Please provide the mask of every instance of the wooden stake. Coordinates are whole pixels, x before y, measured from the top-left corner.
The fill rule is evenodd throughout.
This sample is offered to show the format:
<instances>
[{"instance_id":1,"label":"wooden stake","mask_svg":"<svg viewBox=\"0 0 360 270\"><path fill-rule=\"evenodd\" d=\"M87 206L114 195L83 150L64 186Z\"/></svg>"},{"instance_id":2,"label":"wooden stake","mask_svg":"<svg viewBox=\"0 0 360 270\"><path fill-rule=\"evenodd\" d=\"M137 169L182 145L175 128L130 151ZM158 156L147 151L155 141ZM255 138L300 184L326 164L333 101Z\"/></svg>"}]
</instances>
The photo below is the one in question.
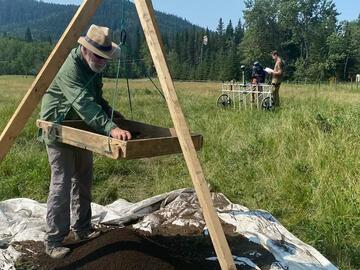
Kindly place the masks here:
<instances>
[{"instance_id":1,"label":"wooden stake","mask_svg":"<svg viewBox=\"0 0 360 270\"><path fill-rule=\"evenodd\" d=\"M102 0L85 0L79 8L52 52L21 102L6 126L0 137L0 161L2 160L10 149L16 138L20 133L41 99L43 95L49 86L71 50L76 43L82 31L89 22Z\"/></svg>"},{"instance_id":2,"label":"wooden stake","mask_svg":"<svg viewBox=\"0 0 360 270\"><path fill-rule=\"evenodd\" d=\"M193 182L203 213L218 259L223 270L234 270L236 269L229 246L227 242L218 217L212 203L211 195L204 177L203 171L195 150L186 121L177 98L174 85L164 56L163 44L159 38L160 34L156 21L153 8L150 0L134 0L137 10L146 38L159 79L164 92L169 109L184 156L185 160Z\"/></svg>"}]
</instances>

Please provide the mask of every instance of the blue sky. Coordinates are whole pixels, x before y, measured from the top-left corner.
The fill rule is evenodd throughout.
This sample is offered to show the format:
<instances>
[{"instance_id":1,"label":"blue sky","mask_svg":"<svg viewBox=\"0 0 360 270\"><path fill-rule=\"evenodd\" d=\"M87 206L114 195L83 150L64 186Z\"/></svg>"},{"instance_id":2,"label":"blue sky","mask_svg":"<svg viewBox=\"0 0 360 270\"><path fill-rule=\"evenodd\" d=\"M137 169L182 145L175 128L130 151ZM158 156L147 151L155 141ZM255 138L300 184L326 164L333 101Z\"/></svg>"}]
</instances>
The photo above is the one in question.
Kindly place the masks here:
<instances>
[{"instance_id":1,"label":"blue sky","mask_svg":"<svg viewBox=\"0 0 360 270\"><path fill-rule=\"evenodd\" d=\"M244 7L243 0L153 0L153 5L156 10L163 11L167 13L176 15L185 18L189 21L200 26L207 27L213 30L216 28L219 19L221 16L226 24L227 24L230 18L235 26L242 14L242 11ZM341 14L338 19L341 20L356 20L360 12L360 5L359 0L334 0L338 10ZM82 0L45 0L45 2L52 2L64 4L80 4Z\"/></svg>"},{"instance_id":2,"label":"blue sky","mask_svg":"<svg viewBox=\"0 0 360 270\"><path fill-rule=\"evenodd\" d=\"M236 25L240 17L242 17L242 11L244 8L244 0L153 0L153 5L155 9L180 16L185 18L191 22L201 26L208 27L213 30L215 30L219 19L221 16L226 24L231 19L234 25ZM336 0L334 1L340 14L343 13L337 18L340 20L350 20L357 19L360 12L360 0Z\"/></svg>"}]
</instances>

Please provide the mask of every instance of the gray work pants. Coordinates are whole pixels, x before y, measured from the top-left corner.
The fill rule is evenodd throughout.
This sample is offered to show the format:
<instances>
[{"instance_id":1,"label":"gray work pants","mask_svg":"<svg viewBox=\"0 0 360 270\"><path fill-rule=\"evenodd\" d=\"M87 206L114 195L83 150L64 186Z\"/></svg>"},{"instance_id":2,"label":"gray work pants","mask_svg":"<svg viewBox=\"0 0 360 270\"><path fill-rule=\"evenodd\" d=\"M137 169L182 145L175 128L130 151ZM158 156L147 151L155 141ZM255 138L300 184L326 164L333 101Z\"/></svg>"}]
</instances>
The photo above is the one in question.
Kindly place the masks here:
<instances>
[{"instance_id":1,"label":"gray work pants","mask_svg":"<svg viewBox=\"0 0 360 270\"><path fill-rule=\"evenodd\" d=\"M91 189L93 174L93 157L92 152L78 148L65 146L57 146L47 145L47 150L49 162L51 169L51 180L47 204L46 228L45 245L52 247L60 246L61 243L68 234L70 230L70 224L73 231L85 231L90 229L91 223Z\"/></svg>"}]
</instances>

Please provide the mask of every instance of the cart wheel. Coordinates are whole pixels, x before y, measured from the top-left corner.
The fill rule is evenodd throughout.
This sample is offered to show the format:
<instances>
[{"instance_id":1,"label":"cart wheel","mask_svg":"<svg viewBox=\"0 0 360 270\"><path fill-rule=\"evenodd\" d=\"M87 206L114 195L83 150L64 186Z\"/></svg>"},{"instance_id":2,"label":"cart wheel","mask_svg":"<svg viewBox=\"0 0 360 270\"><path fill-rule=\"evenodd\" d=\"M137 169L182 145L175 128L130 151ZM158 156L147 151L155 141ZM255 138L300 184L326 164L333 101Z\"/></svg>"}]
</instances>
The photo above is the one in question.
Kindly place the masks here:
<instances>
[{"instance_id":1,"label":"cart wheel","mask_svg":"<svg viewBox=\"0 0 360 270\"><path fill-rule=\"evenodd\" d=\"M273 110L274 108L274 99L271 97L267 97L263 99L262 102L261 106L263 110Z\"/></svg>"},{"instance_id":2,"label":"cart wheel","mask_svg":"<svg viewBox=\"0 0 360 270\"><path fill-rule=\"evenodd\" d=\"M231 98L226 94L223 94L219 96L217 100L217 105L220 107L225 108L231 106L232 102Z\"/></svg>"}]
</instances>

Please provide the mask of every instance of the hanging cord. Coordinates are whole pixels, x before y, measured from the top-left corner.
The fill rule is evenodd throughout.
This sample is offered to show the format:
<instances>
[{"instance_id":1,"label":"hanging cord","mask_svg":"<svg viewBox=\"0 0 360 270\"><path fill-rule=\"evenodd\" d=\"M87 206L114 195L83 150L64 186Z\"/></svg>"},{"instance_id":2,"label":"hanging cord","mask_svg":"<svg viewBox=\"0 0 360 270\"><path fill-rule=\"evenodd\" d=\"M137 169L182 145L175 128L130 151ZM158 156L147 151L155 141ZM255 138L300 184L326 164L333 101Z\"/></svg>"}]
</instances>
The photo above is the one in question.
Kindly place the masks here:
<instances>
[{"instance_id":1,"label":"hanging cord","mask_svg":"<svg viewBox=\"0 0 360 270\"><path fill-rule=\"evenodd\" d=\"M126 80L127 89L129 104L130 111L131 115L131 119L133 120L133 111L131 95L130 90L127 65L127 61L128 62L126 58L127 54L127 48L126 43L127 37L127 33L125 29L125 1L127 0L123 0L122 3L122 14L121 25L120 30L121 28L120 35L120 42L119 46L124 48L124 61L121 61L121 56L119 57L117 75L116 81L118 81L119 76L119 72L121 64L122 63L124 63L124 67Z\"/></svg>"},{"instance_id":2,"label":"hanging cord","mask_svg":"<svg viewBox=\"0 0 360 270\"><path fill-rule=\"evenodd\" d=\"M114 116L114 111L116 96L117 93L119 93L119 77L120 73L121 59L122 47L123 45L121 41L120 42L118 45L119 51L119 58L117 67L117 71L115 83L115 87L113 91L112 99L111 114L110 121L113 122ZM111 144L111 129L108 133L108 152L111 153L112 153Z\"/></svg>"},{"instance_id":3,"label":"hanging cord","mask_svg":"<svg viewBox=\"0 0 360 270\"><path fill-rule=\"evenodd\" d=\"M166 100L164 95L163 92L162 92L151 78L147 72L145 70L145 74L147 77L151 82L154 86L158 92L163 98L165 100Z\"/></svg>"},{"instance_id":4,"label":"hanging cord","mask_svg":"<svg viewBox=\"0 0 360 270\"><path fill-rule=\"evenodd\" d=\"M123 0L122 3L122 15L121 24L120 41L118 45L119 51L119 58L117 66L117 72L116 77L115 88L113 92L112 103L111 117L110 118L111 122L113 122L114 116L114 109L115 105L116 95L119 91L119 80L121 63L121 55L123 50L121 49L126 48L126 41L127 35L126 33L124 20L125 14L125 0ZM131 117L133 118L132 106L131 101L129 85L128 78L127 80L127 84L129 100L131 113ZM111 147L110 143L111 139L111 131L109 131L108 136L108 151L111 152ZM125 70L127 70L126 67L126 63L125 66Z\"/></svg>"},{"instance_id":5,"label":"hanging cord","mask_svg":"<svg viewBox=\"0 0 360 270\"><path fill-rule=\"evenodd\" d=\"M133 113L132 102L130 90L129 83L128 74L126 70L126 74L127 90L128 94L129 104L131 114L131 118L133 121Z\"/></svg>"},{"instance_id":6,"label":"hanging cord","mask_svg":"<svg viewBox=\"0 0 360 270\"><path fill-rule=\"evenodd\" d=\"M115 88L113 92L113 96L111 117L111 121L113 121L114 115L114 110L116 97L115 96L119 91L119 85L118 87L119 82L120 70L121 64L124 63L124 67L126 80L127 89L131 119L133 119L133 110L131 94L129 82L129 76L128 71L127 64L134 61L126 59L127 53L126 38L127 40L127 33L125 29L125 2L128 0L122 0L122 16L120 30L121 28L120 35L120 42L118 45L120 52L119 60L117 62L117 70ZM146 71L144 73L151 82L163 99L166 100L163 93L155 83ZM122 57L125 59L121 62L121 53L123 52L124 56ZM135 61L141 61L145 58L137 59ZM108 135L110 138L110 131Z\"/></svg>"},{"instance_id":7,"label":"hanging cord","mask_svg":"<svg viewBox=\"0 0 360 270\"><path fill-rule=\"evenodd\" d=\"M113 91L112 100L111 115L110 119L112 123L113 122L114 114L114 109L115 105L116 95L118 93L119 89L118 85L119 81L120 67L120 63L121 57L119 57L119 60L117 68L117 72L115 84L115 87ZM121 56L122 49L121 44L121 42L118 46L119 50L119 55ZM110 138L110 132L112 131L109 131L108 135Z\"/></svg>"},{"instance_id":8,"label":"hanging cord","mask_svg":"<svg viewBox=\"0 0 360 270\"><path fill-rule=\"evenodd\" d=\"M129 102L129 106L131 114L131 118L133 121L133 111L131 95L130 91L128 75L127 62L126 56L127 56L127 50L126 44L127 34L125 28L125 24L124 20L125 16L125 0L123 0L122 13L122 21L121 26L120 41L122 45L125 48L124 59L125 74L127 87L128 98ZM120 66L120 61L119 64Z\"/></svg>"},{"instance_id":9,"label":"hanging cord","mask_svg":"<svg viewBox=\"0 0 360 270\"><path fill-rule=\"evenodd\" d=\"M123 37L118 46L120 51L119 53L120 55L118 62L117 69L116 80L115 84L115 88L113 92L112 102L111 121L113 121L114 109L115 105L116 95L119 91L119 79L120 75L121 59L121 55L122 51L125 51L122 49L126 49L125 45L126 39L126 33L124 30L125 35L122 35L122 38ZM133 112L131 96L127 69L125 64L125 73L126 77L127 89L129 101L129 105L131 114L131 118L133 119ZM125 58L126 56L126 50L125 52Z\"/></svg>"},{"instance_id":10,"label":"hanging cord","mask_svg":"<svg viewBox=\"0 0 360 270\"><path fill-rule=\"evenodd\" d=\"M123 29L122 28L120 37L121 39L121 43L124 47L125 51L124 52L124 62L123 60L124 65L126 81L128 97L129 102L129 106L131 114L131 118L133 121L133 111L131 95L129 83L129 79L128 72L127 63L129 63L126 58L127 58L127 52L126 41L127 35L125 29Z\"/></svg>"}]
</instances>

